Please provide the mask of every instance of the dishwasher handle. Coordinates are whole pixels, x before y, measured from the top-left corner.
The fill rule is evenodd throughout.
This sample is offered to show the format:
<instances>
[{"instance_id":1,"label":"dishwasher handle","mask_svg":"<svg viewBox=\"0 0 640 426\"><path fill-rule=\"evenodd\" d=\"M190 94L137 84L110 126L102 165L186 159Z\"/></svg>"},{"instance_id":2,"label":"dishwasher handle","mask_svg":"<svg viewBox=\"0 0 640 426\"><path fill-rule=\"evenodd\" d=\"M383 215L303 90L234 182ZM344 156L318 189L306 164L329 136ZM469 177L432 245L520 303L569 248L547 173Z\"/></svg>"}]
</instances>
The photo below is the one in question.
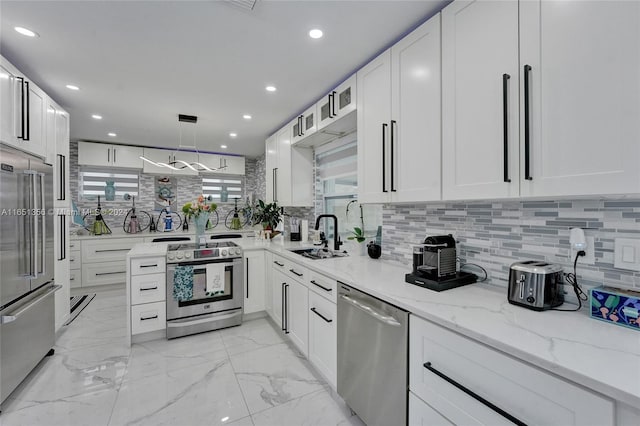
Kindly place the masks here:
<instances>
[{"instance_id":1,"label":"dishwasher handle","mask_svg":"<svg viewBox=\"0 0 640 426\"><path fill-rule=\"evenodd\" d=\"M396 327L400 327L403 325L397 321L394 317L386 315L378 311L372 307L353 298L349 296L345 295L341 295L340 298L352 305L358 308L370 316L388 325Z\"/></svg>"}]
</instances>

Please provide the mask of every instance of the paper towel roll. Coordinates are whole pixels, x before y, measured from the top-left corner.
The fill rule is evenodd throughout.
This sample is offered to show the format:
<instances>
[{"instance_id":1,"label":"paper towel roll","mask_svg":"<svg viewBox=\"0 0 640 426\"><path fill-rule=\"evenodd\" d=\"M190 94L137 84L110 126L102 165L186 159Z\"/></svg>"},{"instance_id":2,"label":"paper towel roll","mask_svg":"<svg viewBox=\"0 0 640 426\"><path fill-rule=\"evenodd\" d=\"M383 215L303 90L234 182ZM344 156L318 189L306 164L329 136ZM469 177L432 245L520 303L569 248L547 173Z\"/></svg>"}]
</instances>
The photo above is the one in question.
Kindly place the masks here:
<instances>
[{"instance_id":1,"label":"paper towel roll","mask_svg":"<svg viewBox=\"0 0 640 426\"><path fill-rule=\"evenodd\" d=\"M302 242L306 242L308 241L309 227L308 229L309 224L308 220L302 220L300 229L301 235L301 240Z\"/></svg>"}]
</instances>

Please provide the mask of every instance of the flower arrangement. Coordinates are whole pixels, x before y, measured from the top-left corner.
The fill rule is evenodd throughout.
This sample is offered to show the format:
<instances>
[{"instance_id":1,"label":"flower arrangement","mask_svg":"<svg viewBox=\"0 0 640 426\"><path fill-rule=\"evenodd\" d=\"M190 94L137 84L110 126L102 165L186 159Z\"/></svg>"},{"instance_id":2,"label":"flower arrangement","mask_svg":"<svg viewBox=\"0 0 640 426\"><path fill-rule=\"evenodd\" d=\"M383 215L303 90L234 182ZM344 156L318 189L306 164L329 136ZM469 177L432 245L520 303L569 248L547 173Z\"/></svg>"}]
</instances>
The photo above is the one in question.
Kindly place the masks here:
<instances>
[{"instance_id":1,"label":"flower arrangement","mask_svg":"<svg viewBox=\"0 0 640 426\"><path fill-rule=\"evenodd\" d=\"M192 217L197 218L204 212L208 214L216 210L218 206L213 202L208 203L205 201L211 201L212 197L210 196L205 198L203 195L200 195L195 203L189 202L182 206L182 211L185 215L185 217L190 218Z\"/></svg>"}]
</instances>

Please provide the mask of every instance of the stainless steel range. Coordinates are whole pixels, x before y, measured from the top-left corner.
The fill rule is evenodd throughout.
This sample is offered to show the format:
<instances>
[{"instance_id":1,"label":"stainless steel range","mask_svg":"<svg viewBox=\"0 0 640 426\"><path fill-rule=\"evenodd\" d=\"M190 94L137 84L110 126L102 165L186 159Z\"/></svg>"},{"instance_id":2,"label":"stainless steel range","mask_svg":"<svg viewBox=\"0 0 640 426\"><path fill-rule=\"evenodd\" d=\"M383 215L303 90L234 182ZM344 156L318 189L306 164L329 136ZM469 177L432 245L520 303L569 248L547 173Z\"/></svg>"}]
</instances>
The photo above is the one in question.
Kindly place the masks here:
<instances>
[{"instance_id":1,"label":"stainless steel range","mask_svg":"<svg viewBox=\"0 0 640 426\"><path fill-rule=\"evenodd\" d=\"M232 241L209 242L205 245L185 244L169 245L167 253L167 339L238 325L242 323L243 307L243 284L242 249Z\"/></svg>"}]
</instances>

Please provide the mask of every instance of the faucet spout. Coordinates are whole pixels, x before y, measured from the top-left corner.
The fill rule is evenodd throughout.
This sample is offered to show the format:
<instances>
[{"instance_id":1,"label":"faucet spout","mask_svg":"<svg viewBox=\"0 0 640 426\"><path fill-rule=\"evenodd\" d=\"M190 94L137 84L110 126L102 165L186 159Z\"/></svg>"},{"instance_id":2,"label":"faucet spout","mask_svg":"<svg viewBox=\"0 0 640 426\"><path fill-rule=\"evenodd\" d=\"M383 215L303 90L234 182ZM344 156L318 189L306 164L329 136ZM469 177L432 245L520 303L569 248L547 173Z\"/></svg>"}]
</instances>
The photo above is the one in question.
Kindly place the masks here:
<instances>
[{"instance_id":1,"label":"faucet spout","mask_svg":"<svg viewBox=\"0 0 640 426\"><path fill-rule=\"evenodd\" d=\"M342 243L342 241L340 241L338 230L338 219L336 215L330 214L322 214L317 217L315 226L315 230L319 230L320 220L323 218L332 218L334 223L334 250L339 250L339 248Z\"/></svg>"}]
</instances>

